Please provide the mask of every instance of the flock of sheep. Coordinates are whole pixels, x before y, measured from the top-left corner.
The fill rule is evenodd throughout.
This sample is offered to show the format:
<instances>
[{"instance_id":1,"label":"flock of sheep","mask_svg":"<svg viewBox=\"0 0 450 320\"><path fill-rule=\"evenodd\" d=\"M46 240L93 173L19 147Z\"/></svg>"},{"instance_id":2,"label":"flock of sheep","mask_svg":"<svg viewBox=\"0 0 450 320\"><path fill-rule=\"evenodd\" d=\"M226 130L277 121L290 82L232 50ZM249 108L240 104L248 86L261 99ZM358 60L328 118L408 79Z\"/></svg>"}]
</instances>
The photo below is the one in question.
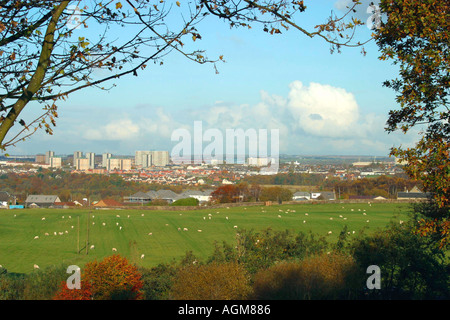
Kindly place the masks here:
<instances>
[{"instance_id":1,"label":"flock of sheep","mask_svg":"<svg viewBox=\"0 0 450 320\"><path fill-rule=\"evenodd\" d=\"M288 214L288 217L292 213L296 213L296 210L288 209L285 210L279 209L277 213L277 218L282 218L282 215ZM70 232L66 230L64 231L53 231L53 236L59 235L61 236ZM206 216L201 217L204 221L213 219L213 214L210 213ZM215 213L224 220L229 221L229 216L220 215L220 210ZM185 232L189 231L187 227L179 227L176 229L180 232ZM118 221L116 225L118 231L121 231L123 228ZM267 207L261 207L261 213L267 213L268 211ZM367 215L366 210L356 209L359 211L365 216ZM347 220L347 218L340 214L338 219ZM118 252L117 248L113 247L111 252ZM95 249L95 245L92 244L89 248L91 250ZM44 235L48 237L51 233L45 231ZM141 259L144 259L145 255L143 252L140 256ZM39 239L39 234L33 237L35 240ZM329 230L326 234L331 235L333 231ZM34 263L34 268L37 269L40 267ZM152 236L154 232L150 232L146 235ZM304 213L305 217L308 217L310 213ZM40 220L44 221L47 219L43 216ZM106 222L102 222L102 226L106 227ZM120 214L116 214L116 218L120 218ZM303 221L304 225L307 222L306 218ZM202 229L197 229L197 232L202 232ZM233 228L237 229L238 225L234 225ZM351 213L355 211L355 209L350 209ZM75 227L71 224L70 228L72 229ZM68 219L73 219L69 214ZM242 210L248 210L245 206ZM95 225L95 221L93 221L91 225ZM92 215L92 220L96 216ZM65 215L60 218L65 219ZM365 221L369 224L369 219ZM355 235L355 230L351 232ZM142 212L141 217L145 216ZM328 218L332 221L333 217ZM127 215L127 218L130 218L130 215ZM400 220L400 224L404 223ZM370 202L368 206L371 206ZM230 209L227 206L226 209ZM342 209L346 209L343 206ZM167 223L166 226L170 226ZM350 231L347 233L350 234ZM182 213L179 214L182 215Z\"/></svg>"}]
</instances>

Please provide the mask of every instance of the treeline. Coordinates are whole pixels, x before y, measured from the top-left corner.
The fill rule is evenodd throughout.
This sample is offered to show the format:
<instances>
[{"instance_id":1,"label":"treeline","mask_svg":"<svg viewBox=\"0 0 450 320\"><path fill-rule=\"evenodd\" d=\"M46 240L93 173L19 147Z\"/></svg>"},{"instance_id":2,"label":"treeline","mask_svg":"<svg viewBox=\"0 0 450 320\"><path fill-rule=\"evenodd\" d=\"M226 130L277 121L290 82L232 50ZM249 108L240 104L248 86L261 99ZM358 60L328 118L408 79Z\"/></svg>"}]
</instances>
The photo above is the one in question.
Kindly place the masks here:
<instances>
[{"instance_id":1,"label":"treeline","mask_svg":"<svg viewBox=\"0 0 450 320\"><path fill-rule=\"evenodd\" d=\"M45 169L31 175L24 175L11 173L0 175L0 190L9 192L17 197L20 202L24 202L27 196L31 194L38 194L57 195L63 202L76 200L80 201L84 198L88 198L92 201L110 198L120 201L125 197L140 191L145 192L152 190L169 189L177 193L182 192L182 186L170 186L154 184L147 184L130 181L125 181L121 176L115 175L72 173L61 170L55 171L45 170Z\"/></svg>"},{"instance_id":2,"label":"treeline","mask_svg":"<svg viewBox=\"0 0 450 320\"><path fill-rule=\"evenodd\" d=\"M438 242L429 237L418 236L414 231L417 221L412 219L402 224L393 223L384 230L380 230L370 235L362 233L356 237L347 238L348 230L344 227L336 242L329 242L325 237L303 232L265 230L258 232L251 230L238 230L234 243L216 243L215 248L209 257L203 260L188 252L181 260L160 264L151 268L136 267L124 258L116 256L107 257L101 262L89 263L81 269L81 290L67 290L66 285L67 274L64 266L35 271L27 275L13 275L0 268L0 300L40 299L104 299L109 300L124 299L173 300L272 300L276 299L289 300L327 299L346 300L377 299L449 299L449 263L445 256L445 250L438 249ZM367 271L368 266L377 266L380 271L378 279ZM380 288L368 288L368 284L382 283Z\"/></svg>"},{"instance_id":3,"label":"treeline","mask_svg":"<svg viewBox=\"0 0 450 320\"><path fill-rule=\"evenodd\" d=\"M337 198L339 195L341 199L347 199L351 196L381 196L390 199L396 199L398 192L402 192L406 190L410 190L416 185L419 189L422 187L420 183L410 179L393 176L380 176L378 177L364 178L356 180L342 180L335 178L327 179L323 181L322 186L323 190L334 190Z\"/></svg>"},{"instance_id":4,"label":"treeline","mask_svg":"<svg viewBox=\"0 0 450 320\"><path fill-rule=\"evenodd\" d=\"M351 196L382 196L386 198L396 198L397 192L401 192L412 189L415 186L421 187L420 183L402 176L389 176L387 175L375 177L366 177L361 179L351 180L342 180L336 177L330 177L325 175L319 174L285 173L279 173L275 175L261 175L248 177L243 180L249 184L264 185L297 186L312 187L305 191L309 191L315 189L314 191L335 191L337 197L343 199L347 199Z\"/></svg>"}]
</instances>

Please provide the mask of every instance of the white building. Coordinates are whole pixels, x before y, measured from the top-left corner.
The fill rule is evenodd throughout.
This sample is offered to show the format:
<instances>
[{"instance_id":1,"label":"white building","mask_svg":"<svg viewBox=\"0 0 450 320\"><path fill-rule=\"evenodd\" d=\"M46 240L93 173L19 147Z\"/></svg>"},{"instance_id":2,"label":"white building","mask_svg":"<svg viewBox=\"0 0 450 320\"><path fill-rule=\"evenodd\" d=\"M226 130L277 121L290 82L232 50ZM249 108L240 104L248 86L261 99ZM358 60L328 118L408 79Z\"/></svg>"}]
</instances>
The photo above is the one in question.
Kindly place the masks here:
<instances>
[{"instance_id":1,"label":"white building","mask_svg":"<svg viewBox=\"0 0 450 320\"><path fill-rule=\"evenodd\" d=\"M94 169L95 167L95 153L91 152L87 152L86 155L86 157L89 161L89 167L90 169Z\"/></svg>"},{"instance_id":2,"label":"white building","mask_svg":"<svg viewBox=\"0 0 450 320\"><path fill-rule=\"evenodd\" d=\"M112 156L112 154L110 153L103 153L102 156L102 167L105 167L106 169L107 165L107 160L111 158Z\"/></svg>"},{"instance_id":3,"label":"white building","mask_svg":"<svg viewBox=\"0 0 450 320\"><path fill-rule=\"evenodd\" d=\"M56 168L61 168L62 164L62 158L60 157L53 157L53 156L49 158L49 163L47 163L51 166L49 167Z\"/></svg>"}]
</instances>

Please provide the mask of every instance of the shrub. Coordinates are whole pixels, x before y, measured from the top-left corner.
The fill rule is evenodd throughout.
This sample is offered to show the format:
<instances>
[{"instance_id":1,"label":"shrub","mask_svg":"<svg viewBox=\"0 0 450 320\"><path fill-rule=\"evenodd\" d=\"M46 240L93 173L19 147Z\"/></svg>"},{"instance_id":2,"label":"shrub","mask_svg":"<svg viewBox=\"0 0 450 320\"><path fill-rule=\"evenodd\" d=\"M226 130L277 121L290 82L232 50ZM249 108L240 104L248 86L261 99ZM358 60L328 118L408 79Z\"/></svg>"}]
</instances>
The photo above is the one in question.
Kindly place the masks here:
<instances>
[{"instance_id":1,"label":"shrub","mask_svg":"<svg viewBox=\"0 0 450 320\"><path fill-rule=\"evenodd\" d=\"M280 299L284 300L315 299L339 299L348 298L353 285L349 280L352 273L355 269L354 260L349 256L338 254L323 254L316 256L311 256L300 262L281 262L265 270L261 270L255 274L254 279L253 290L255 299L276 300Z\"/></svg>"},{"instance_id":2,"label":"shrub","mask_svg":"<svg viewBox=\"0 0 450 320\"><path fill-rule=\"evenodd\" d=\"M81 275L81 290L74 289L72 290L66 288L66 282L61 283L60 291L55 295L54 299L74 300L78 299L109 300L133 300L142 299L142 294L141 290L143 286L141 275L138 271L137 267L128 263L127 259L117 255L113 255L104 259L100 262L95 261L87 263L84 270Z\"/></svg>"},{"instance_id":3,"label":"shrub","mask_svg":"<svg viewBox=\"0 0 450 320\"><path fill-rule=\"evenodd\" d=\"M175 206L198 206L199 204L199 200L194 198L188 197L190 198L188 198L179 199L175 201L170 205Z\"/></svg>"},{"instance_id":4,"label":"shrub","mask_svg":"<svg viewBox=\"0 0 450 320\"><path fill-rule=\"evenodd\" d=\"M251 287L249 283L249 278L244 268L235 262L221 264L215 263L204 265L191 264L180 268L175 277L171 292L172 299L180 300L239 300L246 299L251 291Z\"/></svg>"},{"instance_id":5,"label":"shrub","mask_svg":"<svg viewBox=\"0 0 450 320\"><path fill-rule=\"evenodd\" d=\"M142 290L143 294L143 298L147 300L168 300L170 297L170 291L177 269L173 264L160 264L150 269L142 268L138 269L142 276L143 285Z\"/></svg>"}]
</instances>

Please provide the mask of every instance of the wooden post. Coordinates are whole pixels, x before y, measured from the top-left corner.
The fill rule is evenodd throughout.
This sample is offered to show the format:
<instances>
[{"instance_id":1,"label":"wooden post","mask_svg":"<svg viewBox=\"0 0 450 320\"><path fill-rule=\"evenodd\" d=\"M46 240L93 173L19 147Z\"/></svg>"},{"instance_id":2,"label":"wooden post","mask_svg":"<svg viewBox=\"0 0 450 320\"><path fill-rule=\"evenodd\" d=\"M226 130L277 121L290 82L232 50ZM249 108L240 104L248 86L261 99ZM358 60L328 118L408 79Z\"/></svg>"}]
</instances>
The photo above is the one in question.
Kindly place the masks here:
<instances>
[{"instance_id":1,"label":"wooden post","mask_svg":"<svg viewBox=\"0 0 450 320\"><path fill-rule=\"evenodd\" d=\"M81 253L80 252L80 218L78 215L78 224L77 228L78 232L77 239L77 254Z\"/></svg>"},{"instance_id":2,"label":"wooden post","mask_svg":"<svg viewBox=\"0 0 450 320\"><path fill-rule=\"evenodd\" d=\"M90 219L90 212L88 212L87 223L87 229L86 246L86 255L88 254L89 244L89 231L90 225L89 227Z\"/></svg>"}]
</instances>

